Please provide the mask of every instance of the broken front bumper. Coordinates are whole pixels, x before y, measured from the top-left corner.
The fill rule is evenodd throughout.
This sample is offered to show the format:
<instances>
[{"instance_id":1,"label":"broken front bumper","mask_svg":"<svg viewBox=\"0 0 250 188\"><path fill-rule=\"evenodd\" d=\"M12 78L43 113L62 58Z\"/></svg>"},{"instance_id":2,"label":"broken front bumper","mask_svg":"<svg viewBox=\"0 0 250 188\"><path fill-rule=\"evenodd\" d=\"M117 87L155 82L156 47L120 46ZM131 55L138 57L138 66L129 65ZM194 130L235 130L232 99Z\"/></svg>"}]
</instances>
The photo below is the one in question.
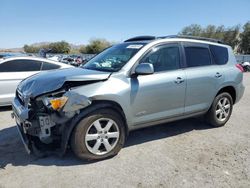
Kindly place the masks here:
<instances>
[{"instance_id":1,"label":"broken front bumper","mask_svg":"<svg viewBox=\"0 0 250 188\"><path fill-rule=\"evenodd\" d=\"M17 129L20 136L23 144L24 144L25 149L28 154L31 154L31 148L28 146L30 145L27 137L25 133L24 133L21 125L17 124Z\"/></svg>"},{"instance_id":2,"label":"broken front bumper","mask_svg":"<svg viewBox=\"0 0 250 188\"><path fill-rule=\"evenodd\" d=\"M26 150L28 154L30 154L32 150L31 148L31 144L25 132L25 126L30 124L27 121L28 117L29 109L28 109L23 106L22 105L16 97L12 103L12 110L13 108L12 118L15 118L17 126L16 124L16 126L19 134L21 138L23 145L24 143L25 150Z\"/></svg>"},{"instance_id":3,"label":"broken front bumper","mask_svg":"<svg viewBox=\"0 0 250 188\"><path fill-rule=\"evenodd\" d=\"M50 106L46 106L42 100L39 100L28 102L29 100L22 102L21 97L15 97L12 103L12 107L13 111L12 116L16 121L18 131L27 153L31 154L31 153L39 156L48 154L53 153L62 156L65 152L67 148L70 134L74 126L77 122L73 121L80 112L80 110L90 105L91 101L86 97L78 94L71 91L63 94L69 98L63 108L59 110L52 110Z\"/></svg>"}]
</instances>

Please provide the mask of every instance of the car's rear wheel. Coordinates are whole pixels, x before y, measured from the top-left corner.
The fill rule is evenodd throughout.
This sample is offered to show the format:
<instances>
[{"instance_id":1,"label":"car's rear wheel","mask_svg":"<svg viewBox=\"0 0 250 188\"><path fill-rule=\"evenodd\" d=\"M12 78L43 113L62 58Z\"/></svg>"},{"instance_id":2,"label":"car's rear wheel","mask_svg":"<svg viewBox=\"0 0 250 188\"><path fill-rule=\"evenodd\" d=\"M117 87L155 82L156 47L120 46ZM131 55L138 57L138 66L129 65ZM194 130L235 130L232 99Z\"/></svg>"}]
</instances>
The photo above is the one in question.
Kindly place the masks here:
<instances>
[{"instance_id":1,"label":"car's rear wheel","mask_svg":"<svg viewBox=\"0 0 250 188\"><path fill-rule=\"evenodd\" d=\"M125 128L124 124L123 119L118 113L111 109L102 109L94 112L90 114L86 117L81 120L76 127L73 132L71 139L71 146L74 153L81 159L87 159L91 160L98 159L102 159L116 155L120 150L124 144L125 140Z\"/></svg>"},{"instance_id":2,"label":"car's rear wheel","mask_svg":"<svg viewBox=\"0 0 250 188\"><path fill-rule=\"evenodd\" d=\"M233 102L232 98L230 94L226 92L223 92L215 97L215 98L212 105L206 115L206 119L208 123L215 127L219 127L225 125L226 123L229 119L231 115L233 107Z\"/></svg>"}]
</instances>

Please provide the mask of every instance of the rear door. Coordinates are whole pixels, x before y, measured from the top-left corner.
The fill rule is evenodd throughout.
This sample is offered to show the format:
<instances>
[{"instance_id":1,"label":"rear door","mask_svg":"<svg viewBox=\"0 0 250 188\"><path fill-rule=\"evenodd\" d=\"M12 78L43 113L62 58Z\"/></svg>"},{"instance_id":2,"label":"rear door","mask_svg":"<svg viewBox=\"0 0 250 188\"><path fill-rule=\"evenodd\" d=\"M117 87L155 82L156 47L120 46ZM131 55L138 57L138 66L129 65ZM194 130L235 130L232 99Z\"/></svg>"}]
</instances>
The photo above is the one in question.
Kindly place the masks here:
<instances>
[{"instance_id":1,"label":"rear door","mask_svg":"<svg viewBox=\"0 0 250 188\"><path fill-rule=\"evenodd\" d=\"M217 92L219 87L224 80L224 77L222 68L214 63L208 44L194 43L183 43L183 49L185 56L186 67L185 71L187 79L187 84L185 104L185 114L188 114L208 110Z\"/></svg>"},{"instance_id":2,"label":"rear door","mask_svg":"<svg viewBox=\"0 0 250 188\"><path fill-rule=\"evenodd\" d=\"M184 111L185 89L186 89L185 74L181 67L181 49L179 44L166 44L164 45L156 46L141 59L139 63L151 63L154 67L154 74L150 75L140 75L131 79L131 89L130 100L131 108L133 116L133 121L132 119L134 125L143 123L156 121L176 116L183 115Z\"/></svg>"},{"instance_id":3,"label":"rear door","mask_svg":"<svg viewBox=\"0 0 250 188\"><path fill-rule=\"evenodd\" d=\"M34 60L20 59L16 60L12 60L6 61L0 64L0 105L3 105L10 104L15 95L15 91L20 81L30 76L39 72L40 71L42 62Z\"/></svg>"}]
</instances>

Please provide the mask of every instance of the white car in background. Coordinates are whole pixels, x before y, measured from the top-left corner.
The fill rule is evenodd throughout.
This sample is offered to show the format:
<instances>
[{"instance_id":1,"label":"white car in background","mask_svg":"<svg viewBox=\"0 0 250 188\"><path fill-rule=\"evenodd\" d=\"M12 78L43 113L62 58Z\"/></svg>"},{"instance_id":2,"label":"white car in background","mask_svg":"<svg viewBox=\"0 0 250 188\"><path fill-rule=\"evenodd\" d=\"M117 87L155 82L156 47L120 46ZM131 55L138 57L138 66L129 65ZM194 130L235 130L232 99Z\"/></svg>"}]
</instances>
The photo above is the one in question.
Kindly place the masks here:
<instances>
[{"instance_id":1,"label":"white car in background","mask_svg":"<svg viewBox=\"0 0 250 188\"><path fill-rule=\"evenodd\" d=\"M33 57L28 57L30 56L26 57L12 57L1 60L0 61L0 106L5 106L10 105L15 95L15 92L18 84L24 79L39 72L44 71L55 69L72 68L73 66L43 58Z\"/></svg>"},{"instance_id":2,"label":"white car in background","mask_svg":"<svg viewBox=\"0 0 250 188\"><path fill-rule=\"evenodd\" d=\"M59 62L61 55L55 55L53 56L47 57L48 59Z\"/></svg>"}]
</instances>

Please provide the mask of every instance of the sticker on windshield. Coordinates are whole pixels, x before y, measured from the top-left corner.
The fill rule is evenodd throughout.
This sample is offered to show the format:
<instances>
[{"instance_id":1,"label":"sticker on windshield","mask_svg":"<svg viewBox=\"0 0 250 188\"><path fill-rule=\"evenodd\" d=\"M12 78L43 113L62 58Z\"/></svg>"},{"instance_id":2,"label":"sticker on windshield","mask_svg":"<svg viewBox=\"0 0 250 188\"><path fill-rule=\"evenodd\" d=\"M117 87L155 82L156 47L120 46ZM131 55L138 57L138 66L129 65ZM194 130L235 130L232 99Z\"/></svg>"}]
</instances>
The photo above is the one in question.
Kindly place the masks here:
<instances>
[{"instance_id":1,"label":"sticker on windshield","mask_svg":"<svg viewBox=\"0 0 250 188\"><path fill-rule=\"evenodd\" d=\"M135 49L139 49L144 45L130 45L125 48Z\"/></svg>"}]
</instances>

